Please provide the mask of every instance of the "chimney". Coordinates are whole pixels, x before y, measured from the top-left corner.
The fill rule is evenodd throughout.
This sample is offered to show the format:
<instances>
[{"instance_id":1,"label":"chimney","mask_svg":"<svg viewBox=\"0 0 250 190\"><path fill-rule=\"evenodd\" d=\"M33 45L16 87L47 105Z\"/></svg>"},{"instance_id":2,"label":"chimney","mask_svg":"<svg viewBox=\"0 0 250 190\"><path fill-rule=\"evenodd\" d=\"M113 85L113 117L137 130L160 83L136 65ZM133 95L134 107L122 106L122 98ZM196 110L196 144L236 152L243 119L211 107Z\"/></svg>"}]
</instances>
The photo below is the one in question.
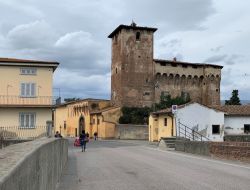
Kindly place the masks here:
<instances>
[{"instance_id":1,"label":"chimney","mask_svg":"<svg viewBox=\"0 0 250 190\"><path fill-rule=\"evenodd\" d=\"M176 56L175 58L174 56L173 61L176 62L177 60Z\"/></svg>"}]
</instances>

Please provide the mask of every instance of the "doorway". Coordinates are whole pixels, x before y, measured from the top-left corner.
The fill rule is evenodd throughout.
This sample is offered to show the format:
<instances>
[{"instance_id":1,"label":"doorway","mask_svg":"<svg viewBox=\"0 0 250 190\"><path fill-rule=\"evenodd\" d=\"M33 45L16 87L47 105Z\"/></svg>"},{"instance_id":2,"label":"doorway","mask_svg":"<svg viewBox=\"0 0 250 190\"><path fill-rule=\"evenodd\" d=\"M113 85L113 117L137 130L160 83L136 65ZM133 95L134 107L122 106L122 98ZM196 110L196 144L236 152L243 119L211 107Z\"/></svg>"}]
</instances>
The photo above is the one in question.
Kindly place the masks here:
<instances>
[{"instance_id":1,"label":"doorway","mask_svg":"<svg viewBox=\"0 0 250 190\"><path fill-rule=\"evenodd\" d=\"M79 119L79 126L78 129L80 135L84 129L85 131L85 120L83 116L81 115Z\"/></svg>"}]
</instances>

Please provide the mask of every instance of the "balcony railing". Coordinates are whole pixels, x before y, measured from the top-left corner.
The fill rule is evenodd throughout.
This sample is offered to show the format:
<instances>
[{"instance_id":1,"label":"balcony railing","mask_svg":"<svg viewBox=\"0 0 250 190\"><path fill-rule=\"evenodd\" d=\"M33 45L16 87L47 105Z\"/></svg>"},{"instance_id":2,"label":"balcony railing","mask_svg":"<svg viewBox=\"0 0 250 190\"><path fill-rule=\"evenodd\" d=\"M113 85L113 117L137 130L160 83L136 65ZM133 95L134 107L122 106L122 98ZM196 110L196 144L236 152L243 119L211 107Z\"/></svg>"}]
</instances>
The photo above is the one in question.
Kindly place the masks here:
<instances>
[{"instance_id":1,"label":"balcony railing","mask_svg":"<svg viewBox=\"0 0 250 190\"><path fill-rule=\"evenodd\" d=\"M56 104L56 101L57 97L49 96L43 96L27 97L7 95L0 95L0 106L51 106Z\"/></svg>"}]
</instances>

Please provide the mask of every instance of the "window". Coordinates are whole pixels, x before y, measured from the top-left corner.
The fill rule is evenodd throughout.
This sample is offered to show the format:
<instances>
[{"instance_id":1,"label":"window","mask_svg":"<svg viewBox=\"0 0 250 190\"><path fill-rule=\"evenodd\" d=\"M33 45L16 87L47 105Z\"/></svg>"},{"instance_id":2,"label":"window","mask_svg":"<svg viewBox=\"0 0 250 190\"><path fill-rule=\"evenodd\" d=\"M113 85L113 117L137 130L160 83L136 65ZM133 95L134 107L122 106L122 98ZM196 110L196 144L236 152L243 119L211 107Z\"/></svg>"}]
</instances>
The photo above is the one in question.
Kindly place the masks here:
<instances>
[{"instance_id":1,"label":"window","mask_svg":"<svg viewBox=\"0 0 250 190\"><path fill-rule=\"evenodd\" d=\"M212 134L220 134L220 125L212 125Z\"/></svg>"},{"instance_id":2,"label":"window","mask_svg":"<svg viewBox=\"0 0 250 190\"><path fill-rule=\"evenodd\" d=\"M20 113L19 116L19 122L20 128L35 128L35 124L36 114L34 113Z\"/></svg>"},{"instance_id":3,"label":"window","mask_svg":"<svg viewBox=\"0 0 250 190\"><path fill-rule=\"evenodd\" d=\"M164 126L167 126L167 118L164 118Z\"/></svg>"},{"instance_id":4,"label":"window","mask_svg":"<svg viewBox=\"0 0 250 190\"><path fill-rule=\"evenodd\" d=\"M115 73L117 74L118 73L118 69L116 67Z\"/></svg>"},{"instance_id":5,"label":"window","mask_svg":"<svg viewBox=\"0 0 250 190\"><path fill-rule=\"evenodd\" d=\"M93 124L95 124L95 119L93 117Z\"/></svg>"},{"instance_id":6,"label":"window","mask_svg":"<svg viewBox=\"0 0 250 190\"><path fill-rule=\"evenodd\" d=\"M250 134L250 124L244 124L244 133L248 134L249 132Z\"/></svg>"},{"instance_id":7,"label":"window","mask_svg":"<svg viewBox=\"0 0 250 190\"><path fill-rule=\"evenodd\" d=\"M20 70L20 74L23 75L36 75L37 73L37 69L35 68L21 68Z\"/></svg>"},{"instance_id":8,"label":"window","mask_svg":"<svg viewBox=\"0 0 250 190\"><path fill-rule=\"evenodd\" d=\"M35 97L36 95L36 84L34 83L21 83L21 88L20 88L21 90L20 95L23 97Z\"/></svg>"},{"instance_id":9,"label":"window","mask_svg":"<svg viewBox=\"0 0 250 190\"><path fill-rule=\"evenodd\" d=\"M150 92L144 92L143 96L150 96Z\"/></svg>"},{"instance_id":10,"label":"window","mask_svg":"<svg viewBox=\"0 0 250 190\"><path fill-rule=\"evenodd\" d=\"M97 125L101 124L100 123L100 119L98 117L97 121Z\"/></svg>"},{"instance_id":11,"label":"window","mask_svg":"<svg viewBox=\"0 0 250 190\"><path fill-rule=\"evenodd\" d=\"M140 39L140 32L136 32L136 41L139 41Z\"/></svg>"}]
</instances>

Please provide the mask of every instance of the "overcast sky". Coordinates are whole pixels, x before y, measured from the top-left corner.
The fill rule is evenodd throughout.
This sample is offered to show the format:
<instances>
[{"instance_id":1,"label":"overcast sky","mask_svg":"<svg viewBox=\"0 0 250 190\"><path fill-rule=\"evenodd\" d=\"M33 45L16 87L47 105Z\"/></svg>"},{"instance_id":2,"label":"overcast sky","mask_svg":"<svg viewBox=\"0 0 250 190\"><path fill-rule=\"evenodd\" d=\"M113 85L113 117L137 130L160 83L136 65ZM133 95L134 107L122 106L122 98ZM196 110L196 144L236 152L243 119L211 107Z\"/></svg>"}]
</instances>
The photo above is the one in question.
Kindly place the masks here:
<instances>
[{"instance_id":1,"label":"overcast sky","mask_svg":"<svg viewBox=\"0 0 250 190\"><path fill-rule=\"evenodd\" d=\"M59 61L60 65L54 75L54 88L60 88L62 97L100 98L109 99L110 95L111 40L106 37L120 24L130 24L133 19L139 26L157 27L159 31L155 32L154 58L169 59L176 57L182 61L217 64L223 65L221 89L221 99L230 98L232 89L239 89L241 99L250 99L250 66L250 1L243 0L239 1L231 0L128 0L44 0L0 0L0 57L12 57L16 58ZM54 95L59 95L56 89Z\"/></svg>"}]
</instances>

